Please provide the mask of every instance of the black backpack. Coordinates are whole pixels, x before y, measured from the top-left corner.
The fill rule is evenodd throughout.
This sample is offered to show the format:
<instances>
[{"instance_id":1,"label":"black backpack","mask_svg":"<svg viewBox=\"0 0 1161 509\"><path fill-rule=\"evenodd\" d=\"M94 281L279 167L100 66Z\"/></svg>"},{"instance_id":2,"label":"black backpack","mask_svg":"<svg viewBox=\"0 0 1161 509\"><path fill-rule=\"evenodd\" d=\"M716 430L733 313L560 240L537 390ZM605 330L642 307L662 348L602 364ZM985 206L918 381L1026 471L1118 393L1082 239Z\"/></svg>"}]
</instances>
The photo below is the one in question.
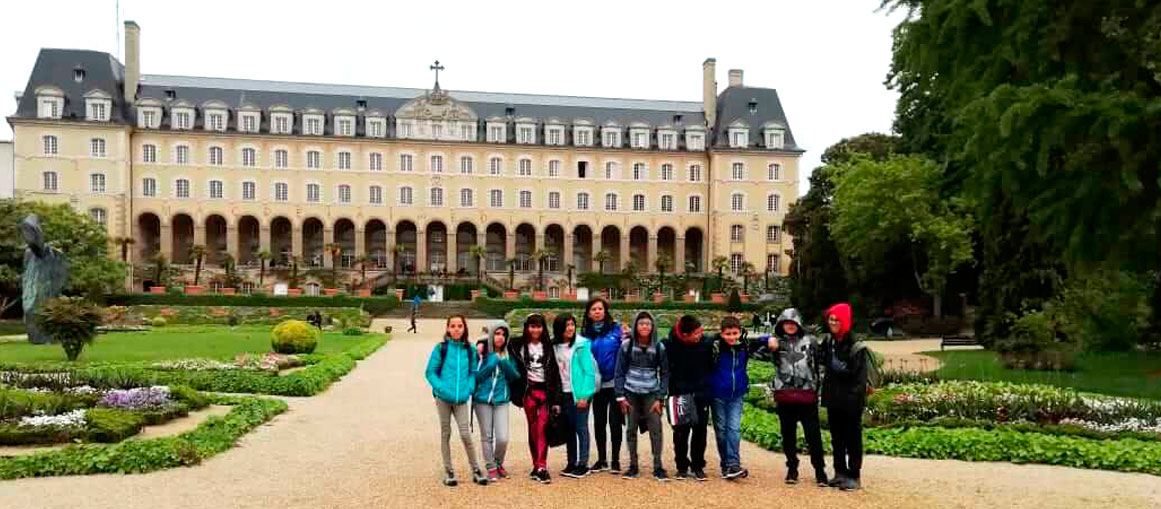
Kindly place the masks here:
<instances>
[{"instance_id":1,"label":"black backpack","mask_svg":"<svg viewBox=\"0 0 1161 509\"><path fill-rule=\"evenodd\" d=\"M449 346L449 340L445 339L440 343L440 362L439 366L436 371L437 376L442 376L442 369L446 359ZM468 355L468 361L471 362L471 351L469 348Z\"/></svg>"}]
</instances>

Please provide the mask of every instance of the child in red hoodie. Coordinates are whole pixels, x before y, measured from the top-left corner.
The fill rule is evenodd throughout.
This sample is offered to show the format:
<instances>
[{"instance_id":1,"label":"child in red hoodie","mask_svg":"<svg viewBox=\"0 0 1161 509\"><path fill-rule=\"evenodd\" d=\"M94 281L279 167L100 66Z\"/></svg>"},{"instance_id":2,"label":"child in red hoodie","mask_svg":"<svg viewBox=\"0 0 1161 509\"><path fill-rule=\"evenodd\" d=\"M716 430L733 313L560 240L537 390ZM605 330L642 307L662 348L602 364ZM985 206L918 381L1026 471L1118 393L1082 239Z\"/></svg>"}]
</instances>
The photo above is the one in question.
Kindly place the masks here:
<instances>
[{"instance_id":1,"label":"child in red hoodie","mask_svg":"<svg viewBox=\"0 0 1161 509\"><path fill-rule=\"evenodd\" d=\"M863 452L862 417L866 402L869 353L863 342L854 340L851 334L852 316L850 304L840 303L828 309L824 314L829 332L823 339L821 347L824 375L822 398L823 405L827 408L833 452L835 475L828 484L846 491L859 489Z\"/></svg>"}]
</instances>

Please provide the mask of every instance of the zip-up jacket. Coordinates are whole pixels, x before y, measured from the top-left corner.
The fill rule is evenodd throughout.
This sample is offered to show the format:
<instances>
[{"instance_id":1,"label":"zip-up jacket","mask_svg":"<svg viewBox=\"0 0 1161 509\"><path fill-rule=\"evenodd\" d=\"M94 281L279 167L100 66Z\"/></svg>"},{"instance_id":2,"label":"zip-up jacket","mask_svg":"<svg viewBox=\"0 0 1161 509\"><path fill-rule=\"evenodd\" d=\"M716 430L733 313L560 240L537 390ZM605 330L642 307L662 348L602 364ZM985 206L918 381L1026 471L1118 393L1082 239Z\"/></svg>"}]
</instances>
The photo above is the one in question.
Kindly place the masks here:
<instances>
[{"instance_id":1,"label":"zip-up jacket","mask_svg":"<svg viewBox=\"0 0 1161 509\"><path fill-rule=\"evenodd\" d=\"M477 355L476 388L473 398L475 403L484 403L494 405L504 404L510 402L510 392L508 382L520 378L514 361L503 351L503 359L494 349L493 338L495 331L502 328L507 330L507 325L500 321L490 326L486 337L481 339L478 344L485 344L485 353L483 357Z\"/></svg>"},{"instance_id":2,"label":"zip-up jacket","mask_svg":"<svg viewBox=\"0 0 1161 509\"><path fill-rule=\"evenodd\" d=\"M510 341L507 347L511 360L515 363L519 377L509 386L512 390L511 401L518 406L523 406L523 400L528 389L527 363L528 351L526 339L522 336ZM562 384L553 346L547 342L549 336L546 330L541 340L545 357L543 361L544 365L545 385L547 396L547 404L554 406L561 404Z\"/></svg>"},{"instance_id":3,"label":"zip-up jacket","mask_svg":"<svg viewBox=\"0 0 1161 509\"><path fill-rule=\"evenodd\" d=\"M813 335L807 334L798 311L789 307L778 317L775 332L779 340L778 349L773 354L777 371L772 383L774 391L798 390L819 392L820 384L820 350ZM783 324L789 322L798 325L798 333L789 336L783 332Z\"/></svg>"},{"instance_id":4,"label":"zip-up jacket","mask_svg":"<svg viewBox=\"0 0 1161 509\"><path fill-rule=\"evenodd\" d=\"M435 345L429 358L425 372L425 378L433 390L434 397L451 404L459 404L467 402L475 390L476 353L468 344L445 337L444 341L447 345L446 350L446 355L441 355L441 343Z\"/></svg>"},{"instance_id":5,"label":"zip-up jacket","mask_svg":"<svg viewBox=\"0 0 1161 509\"><path fill-rule=\"evenodd\" d=\"M598 370L591 351L591 342L582 336L578 336L575 340L572 353L573 357L570 368L570 375L574 402L591 398L597 389Z\"/></svg>"},{"instance_id":6,"label":"zip-up jacket","mask_svg":"<svg viewBox=\"0 0 1161 509\"><path fill-rule=\"evenodd\" d=\"M647 346L642 346L635 337L637 321L648 319L656 324L649 313L642 312L635 321L632 332L634 336L623 344L619 350L614 388L614 394L621 399L629 394L644 395L659 400L664 400L669 384L669 362L666 355L666 347L656 339L656 326L651 332Z\"/></svg>"},{"instance_id":7,"label":"zip-up jacket","mask_svg":"<svg viewBox=\"0 0 1161 509\"><path fill-rule=\"evenodd\" d=\"M850 333L852 320L850 304L841 303L829 308L823 317L836 316L841 324L838 334L827 334L821 345L824 372L822 400L825 407L832 408L839 408L851 410L860 410L865 407L866 399L869 353L863 342L854 340Z\"/></svg>"},{"instance_id":8,"label":"zip-up jacket","mask_svg":"<svg viewBox=\"0 0 1161 509\"><path fill-rule=\"evenodd\" d=\"M682 340L680 332L675 324L669 335L668 339L664 341L670 371L668 394L673 395L694 394L700 396L708 396L709 378L714 369L713 342L708 336L704 335L698 342L690 343Z\"/></svg>"},{"instance_id":9,"label":"zip-up jacket","mask_svg":"<svg viewBox=\"0 0 1161 509\"><path fill-rule=\"evenodd\" d=\"M598 332L591 326L585 328L584 336L590 340L590 348L600 371L602 380L609 381L615 379L618 354L622 341L622 328L619 323L612 321Z\"/></svg>"},{"instance_id":10,"label":"zip-up jacket","mask_svg":"<svg viewBox=\"0 0 1161 509\"><path fill-rule=\"evenodd\" d=\"M770 335L761 335L758 339L751 341L741 338L733 345L726 343L718 334L713 339L716 352L716 361L713 372L710 376L710 393L714 399L731 400L745 395L749 388L749 381L747 369L749 359L757 352L765 348Z\"/></svg>"}]
</instances>

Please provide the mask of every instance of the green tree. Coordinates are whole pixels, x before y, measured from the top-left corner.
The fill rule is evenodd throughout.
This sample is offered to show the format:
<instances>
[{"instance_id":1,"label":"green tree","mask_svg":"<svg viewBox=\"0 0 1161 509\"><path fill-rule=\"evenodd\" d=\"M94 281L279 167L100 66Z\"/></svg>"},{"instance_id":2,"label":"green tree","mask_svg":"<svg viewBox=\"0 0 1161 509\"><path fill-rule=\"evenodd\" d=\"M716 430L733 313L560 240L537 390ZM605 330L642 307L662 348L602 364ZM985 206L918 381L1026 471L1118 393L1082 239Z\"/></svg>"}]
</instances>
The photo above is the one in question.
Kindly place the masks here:
<instances>
[{"instance_id":1,"label":"green tree","mask_svg":"<svg viewBox=\"0 0 1161 509\"><path fill-rule=\"evenodd\" d=\"M269 261L273 256L271 252L267 250L260 250L256 256L259 262L260 269L259 288L263 288L264 282L264 275L266 267Z\"/></svg>"},{"instance_id":2,"label":"green tree","mask_svg":"<svg viewBox=\"0 0 1161 509\"><path fill-rule=\"evenodd\" d=\"M756 268L752 263L747 261L742 264L740 268L739 274L743 279L742 293L750 293L750 280L757 275Z\"/></svg>"},{"instance_id":3,"label":"green tree","mask_svg":"<svg viewBox=\"0 0 1161 509\"><path fill-rule=\"evenodd\" d=\"M0 270L0 292L9 302L19 296L25 245L18 226L26 215L34 213L39 217L45 239L64 254L70 261L70 282L66 292L76 294L98 295L124 289L127 266L125 262L109 258L109 240L106 227L95 222L85 214L79 213L67 204L49 204L37 202L27 202L16 199L2 199L0 203L0 266L8 267Z\"/></svg>"},{"instance_id":4,"label":"green tree","mask_svg":"<svg viewBox=\"0 0 1161 509\"><path fill-rule=\"evenodd\" d=\"M667 270L673 263L671 259L666 255L661 255L656 258L654 265L658 273L658 292L664 294L665 284L665 275Z\"/></svg>"},{"instance_id":5,"label":"green tree","mask_svg":"<svg viewBox=\"0 0 1161 509\"><path fill-rule=\"evenodd\" d=\"M594 255L593 260L598 263L599 270L598 273L604 275L605 263L610 260L611 256L607 252L603 250Z\"/></svg>"},{"instance_id":6,"label":"green tree","mask_svg":"<svg viewBox=\"0 0 1161 509\"><path fill-rule=\"evenodd\" d=\"M329 243L324 246L325 252L330 255L331 261L331 285L338 285L337 271L343 251L343 249L341 245L337 243Z\"/></svg>"},{"instance_id":7,"label":"green tree","mask_svg":"<svg viewBox=\"0 0 1161 509\"><path fill-rule=\"evenodd\" d=\"M363 286L367 284L366 276L367 264L371 262L371 258L364 254L360 254L355 258L355 262L359 265L360 271L360 278L359 285Z\"/></svg>"},{"instance_id":8,"label":"green tree","mask_svg":"<svg viewBox=\"0 0 1161 509\"><path fill-rule=\"evenodd\" d=\"M711 267L717 274L719 292L724 291L724 271L729 265L728 259L724 256L717 256L711 262Z\"/></svg>"},{"instance_id":9,"label":"green tree","mask_svg":"<svg viewBox=\"0 0 1161 509\"><path fill-rule=\"evenodd\" d=\"M883 249L883 245L906 244L916 285L933 298L935 316L942 316L941 299L949 276L972 258L971 236L973 221L962 203L941 200L938 191L939 168L935 163L918 156L894 156L881 163L865 156L857 156L836 175L834 210L831 228L840 251L860 271L886 263L894 253Z\"/></svg>"},{"instance_id":10,"label":"green tree","mask_svg":"<svg viewBox=\"0 0 1161 509\"><path fill-rule=\"evenodd\" d=\"M58 297L47 300L39 306L36 319L40 327L57 342L61 344L69 361L76 361L85 345L91 343L96 334L97 327L102 324L102 317L98 308L82 297Z\"/></svg>"},{"instance_id":11,"label":"green tree","mask_svg":"<svg viewBox=\"0 0 1161 509\"><path fill-rule=\"evenodd\" d=\"M207 249L204 245L194 244L189 249L190 256L195 260L195 278L193 282L193 286L198 286L200 279L200 275L203 261L207 253Z\"/></svg>"},{"instance_id":12,"label":"green tree","mask_svg":"<svg viewBox=\"0 0 1161 509\"><path fill-rule=\"evenodd\" d=\"M487 255L487 250L485 246L477 244L470 247L468 252L470 256L476 259L477 263L476 274L477 272L477 280L478 284L482 284L482 278L485 272L486 267L485 264L485 259Z\"/></svg>"}]
</instances>

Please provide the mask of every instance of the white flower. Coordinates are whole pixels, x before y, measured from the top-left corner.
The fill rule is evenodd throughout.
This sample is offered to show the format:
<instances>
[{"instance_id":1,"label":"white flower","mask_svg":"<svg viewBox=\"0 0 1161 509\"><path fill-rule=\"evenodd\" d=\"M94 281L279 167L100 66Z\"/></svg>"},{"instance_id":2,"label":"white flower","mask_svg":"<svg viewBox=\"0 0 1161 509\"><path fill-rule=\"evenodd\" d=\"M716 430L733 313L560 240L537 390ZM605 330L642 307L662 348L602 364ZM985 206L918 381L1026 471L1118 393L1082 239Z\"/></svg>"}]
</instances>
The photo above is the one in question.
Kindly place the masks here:
<instances>
[{"instance_id":1,"label":"white flower","mask_svg":"<svg viewBox=\"0 0 1161 509\"><path fill-rule=\"evenodd\" d=\"M20 426L31 426L76 427L82 427L85 423L86 409L78 409L67 413L58 415L39 415L22 417L19 423Z\"/></svg>"}]
</instances>

